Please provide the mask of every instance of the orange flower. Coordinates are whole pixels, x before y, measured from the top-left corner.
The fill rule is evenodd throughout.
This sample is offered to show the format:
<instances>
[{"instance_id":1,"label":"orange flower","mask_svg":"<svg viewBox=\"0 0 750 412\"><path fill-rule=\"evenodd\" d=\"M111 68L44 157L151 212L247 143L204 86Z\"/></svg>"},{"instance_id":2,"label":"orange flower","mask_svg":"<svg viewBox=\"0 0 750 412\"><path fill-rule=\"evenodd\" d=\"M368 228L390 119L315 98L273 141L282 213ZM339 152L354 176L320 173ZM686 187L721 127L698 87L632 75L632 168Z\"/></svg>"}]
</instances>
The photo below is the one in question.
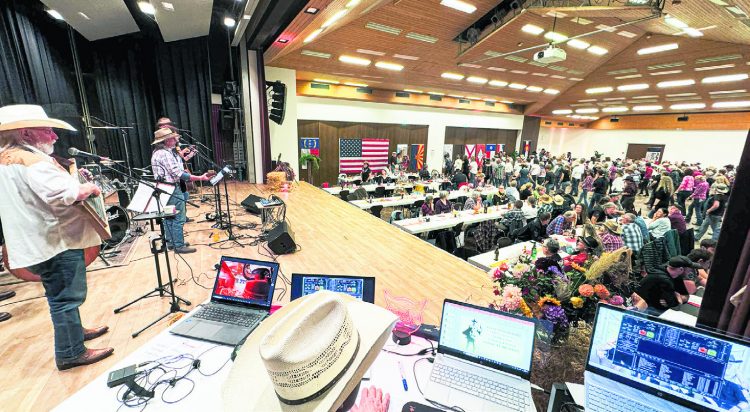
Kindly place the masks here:
<instances>
[{"instance_id":1,"label":"orange flower","mask_svg":"<svg viewBox=\"0 0 750 412\"><path fill-rule=\"evenodd\" d=\"M602 284L597 284L593 289L597 296L601 299L607 299L610 295L610 293L606 287Z\"/></svg>"},{"instance_id":2,"label":"orange flower","mask_svg":"<svg viewBox=\"0 0 750 412\"><path fill-rule=\"evenodd\" d=\"M580 295L585 297L589 297L593 296L594 292L594 288L591 285L587 284L581 284L583 285L579 286L578 291Z\"/></svg>"},{"instance_id":3,"label":"orange flower","mask_svg":"<svg viewBox=\"0 0 750 412\"><path fill-rule=\"evenodd\" d=\"M561 304L562 303L558 300L550 296L546 296L541 298L540 298L537 303L537 304L540 309L544 307L545 304L552 304L556 306L560 306Z\"/></svg>"}]
</instances>

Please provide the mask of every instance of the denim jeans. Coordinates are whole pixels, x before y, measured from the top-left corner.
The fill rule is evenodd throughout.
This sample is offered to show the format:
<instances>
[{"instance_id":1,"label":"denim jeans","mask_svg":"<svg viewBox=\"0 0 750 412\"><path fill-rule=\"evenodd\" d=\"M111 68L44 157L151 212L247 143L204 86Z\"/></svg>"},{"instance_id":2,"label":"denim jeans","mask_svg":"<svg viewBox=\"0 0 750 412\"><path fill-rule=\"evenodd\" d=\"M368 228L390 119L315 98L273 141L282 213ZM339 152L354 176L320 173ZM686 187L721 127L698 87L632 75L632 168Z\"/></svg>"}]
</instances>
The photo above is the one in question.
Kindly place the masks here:
<instances>
[{"instance_id":1,"label":"denim jeans","mask_svg":"<svg viewBox=\"0 0 750 412\"><path fill-rule=\"evenodd\" d=\"M591 210L594 206L598 204L599 200L605 195L598 193L595 192L593 193L588 206L589 210Z\"/></svg>"},{"instance_id":2,"label":"denim jeans","mask_svg":"<svg viewBox=\"0 0 750 412\"><path fill-rule=\"evenodd\" d=\"M695 213L696 217L697 226L701 226L704 219L705 209L705 200L698 200L694 199L688 208L688 211L686 216L686 220L689 224L692 219L693 213Z\"/></svg>"},{"instance_id":3,"label":"denim jeans","mask_svg":"<svg viewBox=\"0 0 750 412\"><path fill-rule=\"evenodd\" d=\"M186 206L184 194L179 188L178 185L166 205L175 205L178 214L174 218L164 219L165 236L168 243L172 244L176 248L180 248L184 247L184 235L183 228L186 221Z\"/></svg>"},{"instance_id":4,"label":"denim jeans","mask_svg":"<svg viewBox=\"0 0 750 412\"><path fill-rule=\"evenodd\" d=\"M577 200L577 203L582 203L588 205L588 191L584 189L582 189L579 196Z\"/></svg>"},{"instance_id":5,"label":"denim jeans","mask_svg":"<svg viewBox=\"0 0 750 412\"><path fill-rule=\"evenodd\" d=\"M715 215L706 215L696 235L695 240L700 241L707 231L709 226L711 227L713 232L711 237L713 241L718 241L719 236L722 222L723 216Z\"/></svg>"},{"instance_id":6,"label":"denim jeans","mask_svg":"<svg viewBox=\"0 0 750 412\"><path fill-rule=\"evenodd\" d=\"M571 194L573 197L578 196L579 192L579 187L580 179L577 179L573 178L571 182L572 182L572 185Z\"/></svg>"},{"instance_id":7,"label":"denim jeans","mask_svg":"<svg viewBox=\"0 0 750 412\"><path fill-rule=\"evenodd\" d=\"M79 306L85 301L87 293L86 270L83 249L65 251L44 262L30 267L29 269L40 276L44 287L53 325L55 357L58 362L67 362L75 359L85 352L83 327L80 319Z\"/></svg>"}]
</instances>

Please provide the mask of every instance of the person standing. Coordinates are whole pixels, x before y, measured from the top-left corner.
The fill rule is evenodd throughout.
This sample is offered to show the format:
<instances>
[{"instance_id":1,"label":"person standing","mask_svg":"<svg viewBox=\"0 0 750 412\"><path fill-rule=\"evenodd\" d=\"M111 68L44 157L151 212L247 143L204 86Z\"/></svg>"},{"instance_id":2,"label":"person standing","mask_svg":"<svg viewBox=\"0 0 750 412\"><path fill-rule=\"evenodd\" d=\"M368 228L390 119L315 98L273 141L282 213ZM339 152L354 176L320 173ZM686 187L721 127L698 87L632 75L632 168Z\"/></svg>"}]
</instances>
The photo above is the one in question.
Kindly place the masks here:
<instances>
[{"instance_id":1,"label":"person standing","mask_svg":"<svg viewBox=\"0 0 750 412\"><path fill-rule=\"evenodd\" d=\"M684 214L687 211L686 206L686 201L690 196L694 190L695 180L693 176L693 170L687 167L684 171L684 176L678 188L676 197L677 205L681 210Z\"/></svg>"},{"instance_id":2,"label":"person standing","mask_svg":"<svg viewBox=\"0 0 750 412\"><path fill-rule=\"evenodd\" d=\"M574 198L579 195L579 184L584 174L585 170L584 159L579 159L578 163L574 166L571 172L571 180L572 186L571 194Z\"/></svg>"},{"instance_id":3,"label":"person standing","mask_svg":"<svg viewBox=\"0 0 750 412\"><path fill-rule=\"evenodd\" d=\"M178 140L179 135L167 128L161 128L154 133L154 140L152 144L154 148L151 160L152 170L157 181L176 185L167 205L175 205L178 214L173 218L165 219L164 224L166 231L165 236L168 243L178 253L193 253L197 250L185 243L183 229L186 219L186 205L183 193L179 186L179 181L209 181L208 174L198 176L187 173L182 167L181 160L174 150Z\"/></svg>"},{"instance_id":4,"label":"person standing","mask_svg":"<svg viewBox=\"0 0 750 412\"><path fill-rule=\"evenodd\" d=\"M654 170L650 162L647 162L644 171L643 177L640 184L640 194L642 195L649 196L649 190L650 180L652 177Z\"/></svg>"},{"instance_id":5,"label":"person standing","mask_svg":"<svg viewBox=\"0 0 750 412\"><path fill-rule=\"evenodd\" d=\"M658 187L654 191L654 200L651 212L649 213L649 217L653 216L656 210L662 208L666 208L669 206L672 195L674 192L674 186L672 180L667 173L663 173L660 178Z\"/></svg>"},{"instance_id":6,"label":"person standing","mask_svg":"<svg viewBox=\"0 0 750 412\"><path fill-rule=\"evenodd\" d=\"M591 171L584 171L584 176L583 180L581 184L581 191L579 196L576 203L588 204L589 200L587 194L593 190L593 185L594 179Z\"/></svg>"},{"instance_id":7,"label":"person standing","mask_svg":"<svg viewBox=\"0 0 750 412\"><path fill-rule=\"evenodd\" d=\"M111 355L114 348L88 349L83 342L98 337L109 331L107 326L91 329L82 326L79 308L86 299L87 285L84 249L100 245L102 241L81 202L90 197L101 195L100 189L92 183L81 183L51 156L58 137L52 128L76 131L71 125L62 121L49 118L41 106L31 105L11 105L0 108L0 213L10 269L26 268L40 276L48 304L54 331L55 364L60 371L97 362Z\"/></svg>"},{"instance_id":8,"label":"person standing","mask_svg":"<svg viewBox=\"0 0 750 412\"><path fill-rule=\"evenodd\" d=\"M696 235L695 240L699 241L706 233L710 225L713 232L711 238L713 241L718 241L724 213L727 205L729 188L724 183L716 183L713 188L715 194L707 200L706 204L708 207L705 214L705 218Z\"/></svg>"},{"instance_id":9,"label":"person standing","mask_svg":"<svg viewBox=\"0 0 750 412\"><path fill-rule=\"evenodd\" d=\"M444 157L443 175L448 176L452 175L453 169L453 162L452 162L449 154L445 152Z\"/></svg>"},{"instance_id":10,"label":"person standing","mask_svg":"<svg viewBox=\"0 0 750 412\"><path fill-rule=\"evenodd\" d=\"M492 182L495 187L498 187L505 184L503 183L505 172L505 165L498 156L492 166Z\"/></svg>"},{"instance_id":11,"label":"person standing","mask_svg":"<svg viewBox=\"0 0 750 412\"><path fill-rule=\"evenodd\" d=\"M595 169L595 178L592 185L592 189L593 193L589 203L589 209L593 208L605 194L607 189L607 181L600 169Z\"/></svg>"},{"instance_id":12,"label":"person standing","mask_svg":"<svg viewBox=\"0 0 750 412\"><path fill-rule=\"evenodd\" d=\"M625 176L623 191L621 199L621 204L623 208L626 212L635 212L634 206L635 198L638 188L632 176Z\"/></svg>"},{"instance_id":13,"label":"person standing","mask_svg":"<svg viewBox=\"0 0 750 412\"><path fill-rule=\"evenodd\" d=\"M453 164L453 172L457 173L463 170L463 162L460 155L456 155L456 158Z\"/></svg>"},{"instance_id":14,"label":"person standing","mask_svg":"<svg viewBox=\"0 0 750 412\"><path fill-rule=\"evenodd\" d=\"M688 212L686 216L686 220L689 224L692 219L693 213L695 211L696 219L696 225L700 227L702 225L705 208L705 203L709 187L708 183L705 176L701 175L695 177L695 185L692 193L688 199L693 199L688 209Z\"/></svg>"}]
</instances>

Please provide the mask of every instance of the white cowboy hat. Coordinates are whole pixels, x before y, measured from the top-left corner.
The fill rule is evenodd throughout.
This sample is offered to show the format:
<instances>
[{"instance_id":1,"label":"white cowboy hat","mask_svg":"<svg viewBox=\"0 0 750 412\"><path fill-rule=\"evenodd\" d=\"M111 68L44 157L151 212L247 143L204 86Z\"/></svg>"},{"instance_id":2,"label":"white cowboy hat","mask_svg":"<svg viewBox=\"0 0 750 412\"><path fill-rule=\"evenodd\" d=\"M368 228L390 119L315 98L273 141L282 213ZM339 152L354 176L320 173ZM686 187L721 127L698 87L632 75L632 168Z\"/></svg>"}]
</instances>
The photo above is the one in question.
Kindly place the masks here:
<instances>
[{"instance_id":1,"label":"white cowboy hat","mask_svg":"<svg viewBox=\"0 0 750 412\"><path fill-rule=\"evenodd\" d=\"M178 133L173 132L170 128L162 127L154 132L154 141L150 144L154 145L162 142L170 138L175 137L181 137Z\"/></svg>"},{"instance_id":2,"label":"white cowboy hat","mask_svg":"<svg viewBox=\"0 0 750 412\"><path fill-rule=\"evenodd\" d=\"M43 108L37 105L31 105L20 104L16 105L11 105L0 107L0 131L6 131L27 128L42 127L59 128L73 131L77 130L68 123L57 119L49 118Z\"/></svg>"},{"instance_id":3,"label":"white cowboy hat","mask_svg":"<svg viewBox=\"0 0 750 412\"><path fill-rule=\"evenodd\" d=\"M375 360L389 336L397 317L389 311L374 305L359 301L348 295L326 291L321 291L293 301L280 309L262 323L248 338L239 353L223 389L223 409L229 411L245 410L252 411L327 411L337 409L357 386L365 372Z\"/></svg>"}]
</instances>

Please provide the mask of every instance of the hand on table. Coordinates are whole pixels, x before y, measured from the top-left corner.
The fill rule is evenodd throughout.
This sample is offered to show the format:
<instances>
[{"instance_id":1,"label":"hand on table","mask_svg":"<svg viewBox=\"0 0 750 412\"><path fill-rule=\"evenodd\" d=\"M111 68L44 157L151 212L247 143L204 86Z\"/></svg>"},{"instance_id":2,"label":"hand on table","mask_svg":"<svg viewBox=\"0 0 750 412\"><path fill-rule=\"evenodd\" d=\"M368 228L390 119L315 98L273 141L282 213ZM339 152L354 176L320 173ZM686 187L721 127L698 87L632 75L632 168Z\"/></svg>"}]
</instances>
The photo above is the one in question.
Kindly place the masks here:
<instances>
[{"instance_id":1,"label":"hand on table","mask_svg":"<svg viewBox=\"0 0 750 412\"><path fill-rule=\"evenodd\" d=\"M381 388L369 387L363 389L360 398L359 403L350 408L352 412L388 412L390 401L390 394L383 394Z\"/></svg>"}]
</instances>

